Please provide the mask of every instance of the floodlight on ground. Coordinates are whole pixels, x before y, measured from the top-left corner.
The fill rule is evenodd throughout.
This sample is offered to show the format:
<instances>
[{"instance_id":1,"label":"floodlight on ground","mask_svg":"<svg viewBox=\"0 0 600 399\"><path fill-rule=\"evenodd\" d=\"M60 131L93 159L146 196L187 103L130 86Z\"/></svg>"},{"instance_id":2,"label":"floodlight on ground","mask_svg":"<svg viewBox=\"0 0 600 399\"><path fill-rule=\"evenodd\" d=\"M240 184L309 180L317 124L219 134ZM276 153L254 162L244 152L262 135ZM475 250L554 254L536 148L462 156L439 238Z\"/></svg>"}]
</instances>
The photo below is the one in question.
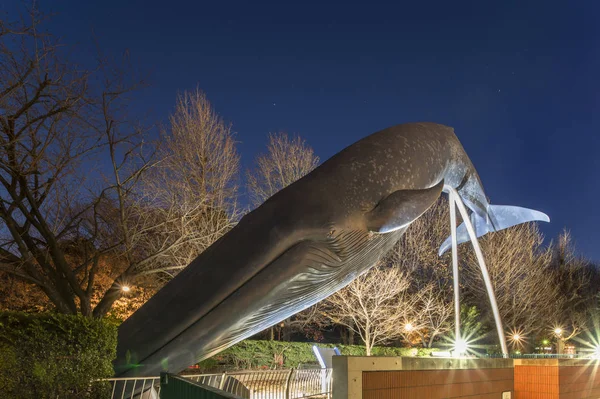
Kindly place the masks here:
<instances>
[{"instance_id":1,"label":"floodlight on ground","mask_svg":"<svg viewBox=\"0 0 600 399\"><path fill-rule=\"evenodd\" d=\"M405 331L410 332L414 330L414 325L413 327L412 323L406 323L404 327Z\"/></svg>"},{"instance_id":2,"label":"floodlight on ground","mask_svg":"<svg viewBox=\"0 0 600 399\"><path fill-rule=\"evenodd\" d=\"M455 342L454 351L455 356L460 356L465 355L468 349L468 346L467 342L461 339L460 339Z\"/></svg>"},{"instance_id":3,"label":"floodlight on ground","mask_svg":"<svg viewBox=\"0 0 600 399\"><path fill-rule=\"evenodd\" d=\"M513 341L518 342L521 340L521 336L517 333L515 334L513 334L512 339Z\"/></svg>"},{"instance_id":4,"label":"floodlight on ground","mask_svg":"<svg viewBox=\"0 0 600 399\"><path fill-rule=\"evenodd\" d=\"M125 292L126 293L130 291L131 289L130 287L126 285L122 285L121 287L121 291Z\"/></svg>"}]
</instances>

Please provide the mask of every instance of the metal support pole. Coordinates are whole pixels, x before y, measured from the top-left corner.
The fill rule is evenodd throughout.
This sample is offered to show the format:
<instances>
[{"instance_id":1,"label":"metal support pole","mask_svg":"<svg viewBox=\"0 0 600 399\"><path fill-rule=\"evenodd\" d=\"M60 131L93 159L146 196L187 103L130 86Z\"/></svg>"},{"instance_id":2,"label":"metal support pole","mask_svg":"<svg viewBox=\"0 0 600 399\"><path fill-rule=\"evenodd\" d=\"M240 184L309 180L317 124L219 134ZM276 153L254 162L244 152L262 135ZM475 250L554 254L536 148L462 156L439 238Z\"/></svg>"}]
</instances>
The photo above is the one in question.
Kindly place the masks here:
<instances>
[{"instance_id":1,"label":"metal support pole","mask_svg":"<svg viewBox=\"0 0 600 399\"><path fill-rule=\"evenodd\" d=\"M290 399L291 397L290 393L291 387L291 382L292 376L294 372L294 369L290 369L289 373L287 376L285 384L285 397L286 399Z\"/></svg>"},{"instance_id":2,"label":"metal support pole","mask_svg":"<svg viewBox=\"0 0 600 399\"><path fill-rule=\"evenodd\" d=\"M460 324L460 289L459 280L458 257L457 248L456 225L456 212L455 195L454 191L449 191L450 220L451 226L452 261L453 271L454 300L455 322L455 342L459 342L461 339Z\"/></svg>"},{"instance_id":3,"label":"metal support pole","mask_svg":"<svg viewBox=\"0 0 600 399\"><path fill-rule=\"evenodd\" d=\"M494 317L498 335L503 355L505 358L508 354L508 351L502 323L497 304L492 284L477 237L469 216L462 200L454 188L448 187L449 192L453 194L455 201L464 222L475 252L482 274L483 278L488 294Z\"/></svg>"}]
</instances>

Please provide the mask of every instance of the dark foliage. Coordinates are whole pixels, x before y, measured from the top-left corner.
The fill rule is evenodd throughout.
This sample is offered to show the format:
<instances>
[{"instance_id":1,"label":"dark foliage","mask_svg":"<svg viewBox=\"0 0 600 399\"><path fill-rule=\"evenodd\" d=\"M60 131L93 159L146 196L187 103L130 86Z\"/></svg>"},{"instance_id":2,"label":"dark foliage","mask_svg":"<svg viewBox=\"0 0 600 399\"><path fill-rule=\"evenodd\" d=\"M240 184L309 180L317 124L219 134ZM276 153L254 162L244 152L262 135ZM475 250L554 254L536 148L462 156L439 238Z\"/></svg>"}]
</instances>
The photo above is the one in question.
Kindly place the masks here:
<instances>
[{"instance_id":1,"label":"dark foliage","mask_svg":"<svg viewBox=\"0 0 600 399\"><path fill-rule=\"evenodd\" d=\"M317 361L312 349L313 343L274 341L245 340L211 358L202 362L198 365L202 371L207 371L243 369L263 369L286 368L295 368L303 365L312 364L316 365ZM372 356L427 356L437 349L383 347L373 347ZM338 347L343 355L356 356L365 356L365 347L357 345L323 344L319 343L319 347Z\"/></svg>"},{"instance_id":2,"label":"dark foliage","mask_svg":"<svg viewBox=\"0 0 600 399\"><path fill-rule=\"evenodd\" d=\"M116 355L117 327L104 321L78 316L64 315L52 313L28 314L17 312L0 312L0 390L3 398L37 398L77 398L88 397L99 398L106 397L107 384L99 383L92 380L111 377L113 373L112 362Z\"/></svg>"}]
</instances>

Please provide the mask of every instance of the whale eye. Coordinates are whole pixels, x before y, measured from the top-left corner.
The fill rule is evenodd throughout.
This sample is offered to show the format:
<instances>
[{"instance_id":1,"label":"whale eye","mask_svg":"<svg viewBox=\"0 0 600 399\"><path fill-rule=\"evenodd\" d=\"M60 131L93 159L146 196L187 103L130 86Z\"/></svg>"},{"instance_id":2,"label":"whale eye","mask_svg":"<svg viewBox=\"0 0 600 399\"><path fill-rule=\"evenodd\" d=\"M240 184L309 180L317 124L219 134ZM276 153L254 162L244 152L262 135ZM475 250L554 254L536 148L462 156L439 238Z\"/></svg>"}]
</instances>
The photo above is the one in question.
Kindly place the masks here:
<instances>
[{"instance_id":1,"label":"whale eye","mask_svg":"<svg viewBox=\"0 0 600 399\"><path fill-rule=\"evenodd\" d=\"M328 237L333 237L333 236L335 233L335 229L330 229L329 234L328 232Z\"/></svg>"}]
</instances>

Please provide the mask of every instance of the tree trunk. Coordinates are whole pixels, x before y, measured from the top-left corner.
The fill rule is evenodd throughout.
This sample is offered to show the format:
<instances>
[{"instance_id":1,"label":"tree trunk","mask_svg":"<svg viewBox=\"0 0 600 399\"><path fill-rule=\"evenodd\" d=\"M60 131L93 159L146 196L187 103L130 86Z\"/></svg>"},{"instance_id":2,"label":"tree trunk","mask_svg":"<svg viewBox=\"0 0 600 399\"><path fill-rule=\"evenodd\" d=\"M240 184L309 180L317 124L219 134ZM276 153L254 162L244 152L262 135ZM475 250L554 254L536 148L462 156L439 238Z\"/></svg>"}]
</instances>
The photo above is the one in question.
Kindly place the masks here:
<instances>
[{"instance_id":1,"label":"tree trunk","mask_svg":"<svg viewBox=\"0 0 600 399\"><path fill-rule=\"evenodd\" d=\"M434 340L437 335L438 334L432 333L431 334L431 335L427 345L424 347L429 348L431 348L433 345Z\"/></svg>"},{"instance_id":2,"label":"tree trunk","mask_svg":"<svg viewBox=\"0 0 600 399\"><path fill-rule=\"evenodd\" d=\"M425 337L422 333L419 333L419 336L421 340L423 347L427 347L427 341Z\"/></svg>"},{"instance_id":3,"label":"tree trunk","mask_svg":"<svg viewBox=\"0 0 600 399\"><path fill-rule=\"evenodd\" d=\"M291 341L292 330L291 325L291 318L288 318L284 320L282 330L282 340L287 342Z\"/></svg>"},{"instance_id":4,"label":"tree trunk","mask_svg":"<svg viewBox=\"0 0 600 399\"><path fill-rule=\"evenodd\" d=\"M341 342L343 345L347 345L349 344L348 337L348 331L345 327L341 327L337 330L339 331L339 335Z\"/></svg>"},{"instance_id":5,"label":"tree trunk","mask_svg":"<svg viewBox=\"0 0 600 399\"><path fill-rule=\"evenodd\" d=\"M372 343L370 335L369 324L368 322L364 332L363 338L366 350L366 356L371 356L371 349Z\"/></svg>"},{"instance_id":6,"label":"tree trunk","mask_svg":"<svg viewBox=\"0 0 600 399\"><path fill-rule=\"evenodd\" d=\"M355 343L355 333L353 329L349 328L348 329L348 335L347 342L348 340L348 345L354 345Z\"/></svg>"},{"instance_id":7,"label":"tree trunk","mask_svg":"<svg viewBox=\"0 0 600 399\"><path fill-rule=\"evenodd\" d=\"M94 309L93 313L93 317L98 318L102 318L111 308L115 301L117 301L122 295L120 284L115 281Z\"/></svg>"},{"instance_id":8,"label":"tree trunk","mask_svg":"<svg viewBox=\"0 0 600 399\"><path fill-rule=\"evenodd\" d=\"M59 312L65 314L76 314L75 303L69 303L63 299L61 295L52 288L44 286L38 286L46 295L50 300L56 307Z\"/></svg>"}]
</instances>

